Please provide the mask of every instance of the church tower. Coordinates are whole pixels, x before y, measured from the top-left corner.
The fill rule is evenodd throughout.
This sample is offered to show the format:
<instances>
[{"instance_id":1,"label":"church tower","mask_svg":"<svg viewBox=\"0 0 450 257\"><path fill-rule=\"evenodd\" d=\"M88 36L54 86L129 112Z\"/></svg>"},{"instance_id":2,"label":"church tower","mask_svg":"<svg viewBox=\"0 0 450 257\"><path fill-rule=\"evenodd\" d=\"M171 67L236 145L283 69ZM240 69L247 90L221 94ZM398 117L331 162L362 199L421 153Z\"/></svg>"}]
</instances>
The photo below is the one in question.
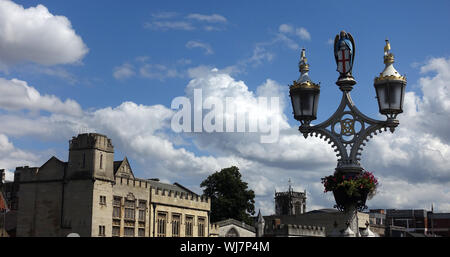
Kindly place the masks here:
<instances>
[{"instance_id":1,"label":"church tower","mask_svg":"<svg viewBox=\"0 0 450 257\"><path fill-rule=\"evenodd\" d=\"M302 214L306 212L306 190L303 192L294 192L289 179L289 188L287 192L275 192L275 215L298 215Z\"/></svg>"}]
</instances>

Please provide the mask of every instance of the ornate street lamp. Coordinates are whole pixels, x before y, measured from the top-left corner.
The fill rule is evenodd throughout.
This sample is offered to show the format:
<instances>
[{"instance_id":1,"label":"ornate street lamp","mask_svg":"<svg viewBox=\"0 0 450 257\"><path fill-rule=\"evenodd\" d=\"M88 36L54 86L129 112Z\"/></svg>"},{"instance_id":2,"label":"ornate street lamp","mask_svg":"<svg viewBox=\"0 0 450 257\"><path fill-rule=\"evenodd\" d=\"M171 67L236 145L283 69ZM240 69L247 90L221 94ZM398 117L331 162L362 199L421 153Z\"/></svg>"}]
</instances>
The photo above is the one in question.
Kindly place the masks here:
<instances>
[{"instance_id":1,"label":"ornate street lamp","mask_svg":"<svg viewBox=\"0 0 450 257\"><path fill-rule=\"evenodd\" d=\"M320 85L313 83L310 79L308 74L309 68L305 54L305 49L302 49L301 54L301 58L299 64L299 70L301 74L297 81L293 81L293 85L290 88L290 95L294 112L294 118L299 121L303 124L307 124L309 125L311 121L316 119L319 99L320 93Z\"/></svg>"},{"instance_id":2,"label":"ornate street lamp","mask_svg":"<svg viewBox=\"0 0 450 257\"><path fill-rule=\"evenodd\" d=\"M399 124L396 118L402 110L406 82L406 78L398 73L393 66L394 60L393 54L389 53L390 49L389 41L386 41L384 60L386 66L384 70L375 80L374 85L378 101L380 113L388 117L385 121L377 120L370 118L359 111L354 104L349 94L356 82L352 75L352 71L355 54L355 43L351 34L342 31L335 37L334 46L334 53L338 71L340 75L336 83L342 92L341 103L333 115L325 121L317 125L311 126L310 122L316 119L320 90L320 86L311 81L308 74L309 68L305 55L305 51L303 48L299 65L301 77L290 86L290 93L295 119L301 122L299 130L305 137L314 136L322 138L334 148L338 161L334 175L347 179L362 175L364 170L360 164L360 158L363 148L373 135L389 129L392 133ZM351 227L354 232L359 235L356 217L358 211L366 208L367 192L359 195L350 197L337 190L333 192L336 202L335 207L344 212L349 214Z\"/></svg>"},{"instance_id":3,"label":"ornate street lamp","mask_svg":"<svg viewBox=\"0 0 450 257\"><path fill-rule=\"evenodd\" d=\"M380 113L386 115L389 119L394 119L398 114L403 112L403 106L404 96L406 84L406 78L400 75L393 66L394 61L394 57L392 53L389 53L390 49L390 45L388 40L386 40L385 53L384 58L384 62L386 66L382 73L380 73L380 76L375 78L374 85L376 91Z\"/></svg>"}]
</instances>

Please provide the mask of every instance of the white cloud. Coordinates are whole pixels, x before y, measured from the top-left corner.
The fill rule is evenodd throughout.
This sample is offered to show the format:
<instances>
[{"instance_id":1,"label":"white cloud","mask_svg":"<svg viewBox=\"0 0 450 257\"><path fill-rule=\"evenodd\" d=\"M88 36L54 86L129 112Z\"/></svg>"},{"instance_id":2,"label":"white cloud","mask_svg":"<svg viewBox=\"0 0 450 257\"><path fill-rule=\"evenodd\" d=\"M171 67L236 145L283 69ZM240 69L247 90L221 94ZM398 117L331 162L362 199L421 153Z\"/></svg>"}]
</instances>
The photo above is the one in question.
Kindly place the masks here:
<instances>
[{"instance_id":1,"label":"white cloud","mask_svg":"<svg viewBox=\"0 0 450 257\"><path fill-rule=\"evenodd\" d=\"M225 29L225 24L227 23L227 19L223 16L218 14L204 15L205 14L192 13L182 18L179 18L177 13L173 12L161 12L152 14L153 20L149 22L144 23L144 28L155 30L160 30L164 31L171 30L177 30L192 31L201 28L206 31L220 31Z\"/></svg>"},{"instance_id":2,"label":"white cloud","mask_svg":"<svg viewBox=\"0 0 450 257\"><path fill-rule=\"evenodd\" d=\"M298 36L302 39L305 40L310 40L311 38L310 34L305 28L301 27L300 28L296 28L295 33Z\"/></svg>"},{"instance_id":3,"label":"white cloud","mask_svg":"<svg viewBox=\"0 0 450 257\"><path fill-rule=\"evenodd\" d=\"M8 110L23 110L25 109L34 112L42 110L56 113L60 113L72 115L81 115L82 111L78 103L68 98L64 103L57 97L53 95L41 95L34 87L28 86L27 82L16 79L8 80L0 77L0 108Z\"/></svg>"},{"instance_id":4,"label":"white cloud","mask_svg":"<svg viewBox=\"0 0 450 257\"><path fill-rule=\"evenodd\" d=\"M16 167L21 166L35 166L41 159L40 157L30 152L25 151L18 149L12 144L7 136L3 134L0 134L0 169L6 169L6 181L13 181L13 171Z\"/></svg>"},{"instance_id":5,"label":"white cloud","mask_svg":"<svg viewBox=\"0 0 450 257\"><path fill-rule=\"evenodd\" d=\"M182 77L183 75L178 71L174 68L167 67L166 65L158 64L150 64L146 63L139 69L139 73L142 77L152 79L157 79L162 81L167 78L169 78Z\"/></svg>"},{"instance_id":6,"label":"white cloud","mask_svg":"<svg viewBox=\"0 0 450 257\"><path fill-rule=\"evenodd\" d=\"M56 16L50 13L45 6L39 5L25 9L21 6L9 0L2 0L0 3L0 35L0 69L6 70L10 66L18 63L29 62L33 62L38 64L49 65L75 63L80 61L88 51L88 49L79 35L77 35L71 25L70 21L65 16Z\"/></svg>"},{"instance_id":7,"label":"white cloud","mask_svg":"<svg viewBox=\"0 0 450 257\"><path fill-rule=\"evenodd\" d=\"M134 76L137 73L135 73L133 65L132 65L128 63L125 63L122 65L114 68L114 70L113 74L114 78L121 80Z\"/></svg>"},{"instance_id":8,"label":"white cloud","mask_svg":"<svg viewBox=\"0 0 450 257\"><path fill-rule=\"evenodd\" d=\"M155 21L151 22L147 22L144 24L144 28L146 28L154 30L161 30L165 31L173 29L178 30L184 30L188 31L196 29L195 28L191 23L183 21Z\"/></svg>"},{"instance_id":9,"label":"white cloud","mask_svg":"<svg viewBox=\"0 0 450 257\"><path fill-rule=\"evenodd\" d=\"M227 20L224 16L216 14L208 15L206 15L194 13L193 14L189 14L187 17L188 19L192 19L196 20L201 21L212 23L226 23L227 21Z\"/></svg>"},{"instance_id":10,"label":"white cloud","mask_svg":"<svg viewBox=\"0 0 450 257\"><path fill-rule=\"evenodd\" d=\"M294 29L291 25L285 24L281 24L279 27L279 32L284 33L291 33L295 30Z\"/></svg>"},{"instance_id":11,"label":"white cloud","mask_svg":"<svg viewBox=\"0 0 450 257\"><path fill-rule=\"evenodd\" d=\"M200 48L205 50L205 54L208 55L213 54L214 52L212 48L209 44L198 41L191 40L186 43L186 47L190 49L195 48Z\"/></svg>"},{"instance_id":12,"label":"white cloud","mask_svg":"<svg viewBox=\"0 0 450 257\"><path fill-rule=\"evenodd\" d=\"M25 135L64 141L75 133L77 127L87 127L112 138L116 148L144 167L151 166L151 170L135 170L140 177L159 177L197 188L201 181L213 172L232 165L239 167L244 179L257 194L256 209L261 208L264 214L273 213L273 191L287 190L287 180L291 178L297 190L307 189L308 198L307 209L331 207L335 204L332 194L324 194L320 178L333 173L337 158L327 143L315 137L304 139L295 126L291 127L283 109L278 113L259 113L255 103L258 96L279 96L282 104L290 114L289 100L287 96L288 89L269 79L265 81L253 91L242 81L237 80L225 71L206 67L199 67L188 70L191 79L185 90L186 96L191 97L195 88L203 88L203 97L214 96L220 98L235 97L239 104L253 110L255 115L276 116L280 123L280 140L272 144L260 144L259 133L208 133L174 134L170 129L170 120L174 111L160 105L148 106L127 102L113 108L109 107L93 111L85 111L83 116L75 117L64 114L53 114L48 117L23 117L15 115L0 115L0 119L6 121L4 126L0 126L0 133L7 135ZM433 201L437 211L449 211L449 172L450 148L445 131L450 129L447 119L449 115L447 104L449 98L444 89L448 87L449 59L435 58L426 63L422 69L424 76L419 81L423 96L408 91L405 101L405 113L399 116L400 126L393 135L388 132L375 137L368 144L362 155L363 166L378 176L381 184L378 194L367 204L373 208L428 208ZM440 120L425 127L419 120L423 118L431 121ZM182 147L173 143L178 141L180 135L184 140ZM215 154L199 154L197 151Z\"/></svg>"},{"instance_id":13,"label":"white cloud","mask_svg":"<svg viewBox=\"0 0 450 257\"><path fill-rule=\"evenodd\" d=\"M300 39L305 40L311 40L311 36L307 29L303 27L295 27L289 24L281 24L279 27L278 31L282 34L285 35L295 35L299 37Z\"/></svg>"}]
</instances>

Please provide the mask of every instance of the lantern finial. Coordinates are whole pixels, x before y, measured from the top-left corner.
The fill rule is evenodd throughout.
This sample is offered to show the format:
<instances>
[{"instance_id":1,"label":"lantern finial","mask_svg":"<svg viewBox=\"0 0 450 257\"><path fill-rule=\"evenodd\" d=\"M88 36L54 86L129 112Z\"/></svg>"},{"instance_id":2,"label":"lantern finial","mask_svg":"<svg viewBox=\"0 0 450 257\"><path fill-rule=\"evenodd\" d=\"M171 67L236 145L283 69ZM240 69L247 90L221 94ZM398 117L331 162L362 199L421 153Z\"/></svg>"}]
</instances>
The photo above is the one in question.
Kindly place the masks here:
<instances>
[{"instance_id":1,"label":"lantern finial","mask_svg":"<svg viewBox=\"0 0 450 257\"><path fill-rule=\"evenodd\" d=\"M304 47L301 51L299 65L298 63L300 74L301 72L299 79L296 81L294 81L294 86L300 86L300 85L308 87L319 87L319 85L313 83L310 78L308 73L310 69L309 68L309 64L307 63L306 52Z\"/></svg>"},{"instance_id":2,"label":"lantern finial","mask_svg":"<svg viewBox=\"0 0 450 257\"><path fill-rule=\"evenodd\" d=\"M375 81L385 80L388 79L392 79L406 81L406 77L400 75L393 65L394 63L394 57L393 53L390 52L391 48L390 43L388 39L385 40L386 44L384 47L384 59L385 69L380 73L379 77L375 77Z\"/></svg>"},{"instance_id":3,"label":"lantern finial","mask_svg":"<svg viewBox=\"0 0 450 257\"><path fill-rule=\"evenodd\" d=\"M303 48L301 52L300 60L299 65L299 70L302 74L309 71L309 63L308 65L307 60L305 52L305 48Z\"/></svg>"}]
</instances>

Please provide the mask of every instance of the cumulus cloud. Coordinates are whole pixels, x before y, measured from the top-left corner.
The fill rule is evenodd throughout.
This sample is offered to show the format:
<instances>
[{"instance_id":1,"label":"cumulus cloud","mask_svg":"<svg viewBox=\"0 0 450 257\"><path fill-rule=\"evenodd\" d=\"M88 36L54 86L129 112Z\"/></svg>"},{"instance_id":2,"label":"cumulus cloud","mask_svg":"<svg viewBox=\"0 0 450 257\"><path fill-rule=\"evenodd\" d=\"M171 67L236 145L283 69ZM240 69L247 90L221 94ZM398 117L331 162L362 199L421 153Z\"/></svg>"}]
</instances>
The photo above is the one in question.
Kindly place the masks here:
<instances>
[{"instance_id":1,"label":"cumulus cloud","mask_svg":"<svg viewBox=\"0 0 450 257\"><path fill-rule=\"evenodd\" d=\"M79 35L76 34L69 20L63 16L58 16L51 14L45 6L41 5L34 7L26 8L11 1L7 0L1 0L0 5L0 44L0 69L5 70L12 65L20 63L29 62L45 65L50 65L74 63L79 62L88 51L88 49Z\"/></svg>"},{"instance_id":2,"label":"cumulus cloud","mask_svg":"<svg viewBox=\"0 0 450 257\"><path fill-rule=\"evenodd\" d=\"M171 181L176 181L200 191L199 182L213 172L232 165L238 166L250 187L255 190L257 199L256 207L261 209L265 215L273 213L273 192L286 190L289 177L294 183L295 189L301 191L306 190L308 198L307 210L334 206L333 194L324 194L320 178L332 173L336 165L336 155L327 143L316 137L304 139L295 126L288 124L285 114L289 104L286 86L281 86L275 81L267 79L253 91L242 81L236 79L225 71L208 67L199 67L189 70L190 81L185 90L186 97L192 99L194 90L202 88L204 98L211 96L219 98L233 97L240 106L254 110L254 114L277 118L280 126L279 141L269 144L260 144L260 133L197 133L175 134L170 128L170 123L175 111L161 105L145 106L127 101L116 107L108 107L92 111L85 111L83 116L77 117L61 114L53 114L48 117L19 117L15 115L0 115L1 119L7 121L5 126L0 126L0 133L7 135L34 135L43 138L58 137L62 142L74 134L77 127L85 127L107 135L113 140L115 147L129 156L131 160L138 163L142 170L135 170L140 177L161 177ZM435 58L428 61L422 68L424 77L418 81L423 94L408 92L405 99L405 113L399 116L401 124L393 136L387 132L373 138L363 152L362 163L365 168L374 172L381 182L378 194L367 204L372 208L428 208L433 201L438 211L450 211L449 200L449 172L450 148L444 130L450 128L446 119L449 115L446 105L449 99L444 89L448 86L448 59ZM257 98L263 96L280 96L280 112L258 113ZM434 120L440 118L441 122L424 127L417 117ZM434 92L426 92L432 83ZM25 131L27 127L37 128ZM183 144L178 143L181 136Z\"/></svg>"},{"instance_id":3,"label":"cumulus cloud","mask_svg":"<svg viewBox=\"0 0 450 257\"><path fill-rule=\"evenodd\" d=\"M204 54L205 53L207 55L213 54L214 52L212 48L209 44L198 41L192 40L186 43L186 47L189 49L196 48L200 48L205 50Z\"/></svg>"},{"instance_id":4,"label":"cumulus cloud","mask_svg":"<svg viewBox=\"0 0 450 257\"><path fill-rule=\"evenodd\" d=\"M76 101L69 99L63 102L57 97L53 95L42 95L33 87L28 85L27 82L16 79L8 80L0 77L0 108L8 110L28 110L34 112L42 110L56 113L60 113L72 115L81 115L82 111L81 107Z\"/></svg>"}]
</instances>

